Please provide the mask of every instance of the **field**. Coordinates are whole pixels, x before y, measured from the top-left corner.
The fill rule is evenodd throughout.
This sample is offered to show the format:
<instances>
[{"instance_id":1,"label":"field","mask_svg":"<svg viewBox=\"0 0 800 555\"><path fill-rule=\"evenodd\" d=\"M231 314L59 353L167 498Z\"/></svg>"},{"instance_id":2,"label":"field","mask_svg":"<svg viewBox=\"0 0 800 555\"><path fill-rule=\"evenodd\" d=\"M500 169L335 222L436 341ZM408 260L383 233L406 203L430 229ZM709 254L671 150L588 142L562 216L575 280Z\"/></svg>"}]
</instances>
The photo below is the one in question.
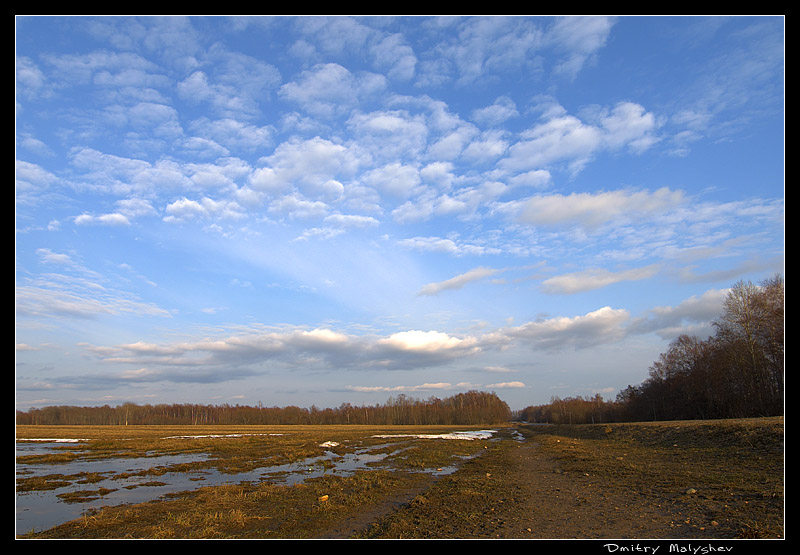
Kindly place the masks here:
<instances>
[{"instance_id":1,"label":"field","mask_svg":"<svg viewBox=\"0 0 800 555\"><path fill-rule=\"evenodd\" d=\"M367 427L363 426L275 427L17 427L17 439L83 438L82 443L63 443L44 454L18 455L17 489L18 501L37 494L57 496L57 504L81 507L79 516L45 529L17 526L18 538L524 538L773 539L784 538L784 447L783 418L568 426L509 424L477 436L451 435L466 427ZM151 459L154 463L138 470L76 471L78 463L99 465ZM152 500L119 504L109 501L117 491L148 491ZM185 485L169 490L170 481L182 478ZM47 464L61 471L32 472ZM94 509L91 501L106 500L106 506ZM213 481L227 475L227 482Z\"/></svg>"}]
</instances>

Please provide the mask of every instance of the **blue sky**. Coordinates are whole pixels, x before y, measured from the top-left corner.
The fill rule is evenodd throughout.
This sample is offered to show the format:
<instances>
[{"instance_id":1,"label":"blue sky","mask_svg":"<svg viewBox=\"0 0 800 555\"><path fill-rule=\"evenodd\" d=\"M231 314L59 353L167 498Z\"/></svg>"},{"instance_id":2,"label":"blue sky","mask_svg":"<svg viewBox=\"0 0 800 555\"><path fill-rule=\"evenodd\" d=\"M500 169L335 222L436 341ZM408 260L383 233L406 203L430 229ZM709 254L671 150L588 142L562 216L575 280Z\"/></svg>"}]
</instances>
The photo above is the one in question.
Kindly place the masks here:
<instances>
[{"instance_id":1,"label":"blue sky","mask_svg":"<svg viewBox=\"0 0 800 555\"><path fill-rule=\"evenodd\" d=\"M485 17L278 17L238 18L16 17L16 406L188 403L320 407L382 403L400 394L426 400L473 389L494 391L514 409L571 396L614 398L621 389L644 380L651 365L679 333L710 336L727 289L739 280L760 281L784 270L784 21L782 17Z\"/></svg>"}]
</instances>

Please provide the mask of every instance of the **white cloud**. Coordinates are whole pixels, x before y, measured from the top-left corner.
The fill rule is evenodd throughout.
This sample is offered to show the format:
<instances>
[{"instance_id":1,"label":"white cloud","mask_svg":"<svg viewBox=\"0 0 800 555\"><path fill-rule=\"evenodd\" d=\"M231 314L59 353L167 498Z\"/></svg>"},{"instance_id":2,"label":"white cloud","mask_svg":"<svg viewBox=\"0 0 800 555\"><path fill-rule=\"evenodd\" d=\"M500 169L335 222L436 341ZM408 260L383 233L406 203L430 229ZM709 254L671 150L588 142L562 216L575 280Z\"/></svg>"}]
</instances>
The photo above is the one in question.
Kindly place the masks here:
<instances>
[{"instance_id":1,"label":"white cloud","mask_svg":"<svg viewBox=\"0 0 800 555\"><path fill-rule=\"evenodd\" d=\"M363 54L368 42L376 36L376 31L368 25L364 25L354 18L350 17L303 17L294 22L297 29L307 42L312 44L324 54L338 56L349 53L356 54Z\"/></svg>"},{"instance_id":2,"label":"white cloud","mask_svg":"<svg viewBox=\"0 0 800 555\"><path fill-rule=\"evenodd\" d=\"M55 70L50 76L55 79L59 87L73 86L95 82L101 85L111 84L112 75L126 75L129 80L132 75L137 75L137 85L144 85L151 86L157 83L166 83L165 78L158 73L158 66L140 55L129 52L94 51L84 54L47 55L43 58L46 64ZM147 81L142 79L146 76Z\"/></svg>"},{"instance_id":3,"label":"white cloud","mask_svg":"<svg viewBox=\"0 0 800 555\"><path fill-rule=\"evenodd\" d=\"M519 70L526 69L535 63L535 51L542 43L542 31L530 20L520 18L491 17L487 18L467 18L459 21L458 36L437 46L436 52L452 65L457 72L456 81L459 85L468 85L493 74L513 69Z\"/></svg>"},{"instance_id":4,"label":"white cloud","mask_svg":"<svg viewBox=\"0 0 800 555\"><path fill-rule=\"evenodd\" d=\"M337 63L327 63L318 65L301 73L296 80L283 84L279 90L280 96L290 102L294 103L315 116L327 118L346 113L355 106L358 101L370 98L388 88L386 78L378 74L363 72L356 75Z\"/></svg>"},{"instance_id":5,"label":"white cloud","mask_svg":"<svg viewBox=\"0 0 800 555\"><path fill-rule=\"evenodd\" d=\"M493 366L486 366L481 369L485 371L491 373L513 373L517 371L501 366L491 365Z\"/></svg>"},{"instance_id":6,"label":"white cloud","mask_svg":"<svg viewBox=\"0 0 800 555\"><path fill-rule=\"evenodd\" d=\"M220 218L239 219L245 216L241 207L235 201L222 200L218 201L207 197L204 197L199 200L192 200L184 197L167 205L166 210L167 215L163 220L167 222L175 222L198 218Z\"/></svg>"},{"instance_id":7,"label":"white cloud","mask_svg":"<svg viewBox=\"0 0 800 555\"><path fill-rule=\"evenodd\" d=\"M410 330L393 334L388 337L378 340L376 344L380 346L384 346L401 351L434 351L469 348L473 348L476 343L474 339L462 339L454 337L442 332L432 331L428 331Z\"/></svg>"},{"instance_id":8,"label":"white cloud","mask_svg":"<svg viewBox=\"0 0 800 555\"><path fill-rule=\"evenodd\" d=\"M156 211L152 206L148 200L139 198L129 198L127 199L122 199L116 202L118 208L118 212L129 219L144 216L152 215L156 213Z\"/></svg>"},{"instance_id":9,"label":"white cloud","mask_svg":"<svg viewBox=\"0 0 800 555\"><path fill-rule=\"evenodd\" d=\"M293 139L278 146L272 154L263 160L264 167L254 170L249 184L254 190L270 193L288 192L295 188L311 196L328 195L332 192L341 192L341 187L336 186L339 179L345 179L353 175L362 163L360 156L347 146L319 137L307 140Z\"/></svg>"},{"instance_id":10,"label":"white cloud","mask_svg":"<svg viewBox=\"0 0 800 555\"><path fill-rule=\"evenodd\" d=\"M252 100L239 96L237 89L230 85L220 84L211 84L207 75L201 71L196 71L177 84L177 90L180 96L186 100L196 103L204 102L210 104L214 110L223 115L246 114L255 114L258 110L257 106Z\"/></svg>"},{"instance_id":11,"label":"white cloud","mask_svg":"<svg viewBox=\"0 0 800 555\"><path fill-rule=\"evenodd\" d=\"M519 388L525 388L526 386L524 382L518 381L514 381L510 382L501 382L490 384L488 384L484 387L487 389L496 389Z\"/></svg>"},{"instance_id":12,"label":"white cloud","mask_svg":"<svg viewBox=\"0 0 800 555\"><path fill-rule=\"evenodd\" d=\"M480 124L492 126L502 123L509 119L520 116L516 105L512 99L506 96L502 96L497 98L492 105L472 111L472 119Z\"/></svg>"},{"instance_id":13,"label":"white cloud","mask_svg":"<svg viewBox=\"0 0 800 555\"><path fill-rule=\"evenodd\" d=\"M251 174L252 169L249 164L240 159L228 157L223 159L217 160L216 163L192 163L185 166L184 172L190 175L192 182L202 189L226 189L231 190L235 188L237 183Z\"/></svg>"},{"instance_id":14,"label":"white cloud","mask_svg":"<svg viewBox=\"0 0 800 555\"><path fill-rule=\"evenodd\" d=\"M574 116L563 115L534 126L522 135L522 140L509 148L508 157L500 161L501 167L512 170L527 170L544 168L556 162L566 160L570 167L581 168L598 149L602 143L602 133L598 128L587 125Z\"/></svg>"},{"instance_id":15,"label":"white cloud","mask_svg":"<svg viewBox=\"0 0 800 555\"><path fill-rule=\"evenodd\" d=\"M195 140L202 139L212 142L194 146L201 146L205 150L215 153L223 148L226 155L232 150L244 149L246 151L253 151L257 149L263 149L272 145L275 131L270 125L260 126L235 119L230 117L213 120L204 117L193 121L189 124L189 129L198 136ZM191 139L187 139L187 148L191 148Z\"/></svg>"},{"instance_id":16,"label":"white cloud","mask_svg":"<svg viewBox=\"0 0 800 555\"><path fill-rule=\"evenodd\" d=\"M330 239L337 236L341 235L346 232L344 229L332 227L317 227L304 230L302 234L295 238L293 241L306 241L312 238Z\"/></svg>"},{"instance_id":17,"label":"white cloud","mask_svg":"<svg viewBox=\"0 0 800 555\"><path fill-rule=\"evenodd\" d=\"M617 341L625 337L626 332L622 326L629 321L629 314L627 310L605 307L581 316L571 317L559 317L534 321L515 327L503 328L494 338L509 341L513 340L526 344L535 349L556 350L567 348L581 349Z\"/></svg>"},{"instance_id":18,"label":"white cloud","mask_svg":"<svg viewBox=\"0 0 800 555\"><path fill-rule=\"evenodd\" d=\"M209 67L214 79L236 91L238 95L256 102L268 100L270 93L281 84L281 75L277 68L270 64L251 56L228 50L218 43L211 47L204 62L205 66Z\"/></svg>"},{"instance_id":19,"label":"white cloud","mask_svg":"<svg viewBox=\"0 0 800 555\"><path fill-rule=\"evenodd\" d=\"M32 318L95 318L103 316L128 315L143 317L170 317L169 312L152 303L140 300L123 291L106 287L94 280L62 275L48 275L46 279L42 278L19 284L16 289L15 296L16 316L23 319Z\"/></svg>"},{"instance_id":20,"label":"white cloud","mask_svg":"<svg viewBox=\"0 0 800 555\"><path fill-rule=\"evenodd\" d=\"M403 198L407 198L415 193L419 188L421 181L419 171L416 167L399 163L393 163L367 172L362 178L363 182L381 192L392 197Z\"/></svg>"},{"instance_id":21,"label":"white cloud","mask_svg":"<svg viewBox=\"0 0 800 555\"><path fill-rule=\"evenodd\" d=\"M85 214L76 217L75 220L76 225L86 225L96 223L106 225L130 225L130 221L125 215L118 213L109 213L96 216Z\"/></svg>"},{"instance_id":22,"label":"white cloud","mask_svg":"<svg viewBox=\"0 0 800 555\"><path fill-rule=\"evenodd\" d=\"M24 56L21 56L16 59L16 77L15 81L17 94L29 98L33 98L39 94L44 88L46 84L46 77L43 71L29 58Z\"/></svg>"},{"instance_id":23,"label":"white cloud","mask_svg":"<svg viewBox=\"0 0 800 555\"><path fill-rule=\"evenodd\" d=\"M660 124L655 115L645 111L644 107L630 102L621 102L614 107L610 113L604 114L600 121L601 126L605 132L605 145L612 150L626 146L636 153L646 150L660 140L654 133Z\"/></svg>"},{"instance_id":24,"label":"white cloud","mask_svg":"<svg viewBox=\"0 0 800 555\"><path fill-rule=\"evenodd\" d=\"M588 17L577 17L571 16L558 18L554 24L548 29L546 39L557 51L561 52L563 57L556 67L556 73L565 75L570 78L574 78L579 71L596 55L597 51L604 47L615 22L614 18L592 16Z\"/></svg>"},{"instance_id":25,"label":"white cloud","mask_svg":"<svg viewBox=\"0 0 800 555\"><path fill-rule=\"evenodd\" d=\"M447 382L439 382L437 383L427 383L415 385L383 386L350 386L349 389L359 392L376 392L385 393L408 392L415 392L433 390L450 390L457 386Z\"/></svg>"},{"instance_id":26,"label":"white cloud","mask_svg":"<svg viewBox=\"0 0 800 555\"><path fill-rule=\"evenodd\" d=\"M453 160L459 157L467 146L473 139L478 134L478 130L469 124L464 124L440 137L429 146L427 154L430 158L438 160Z\"/></svg>"},{"instance_id":27,"label":"white cloud","mask_svg":"<svg viewBox=\"0 0 800 555\"><path fill-rule=\"evenodd\" d=\"M23 384L38 382L37 369L52 368L51 375L83 374L51 384L87 394L53 399L62 404L108 402L87 392L124 382L235 383L228 388L186 387L186 399L236 399L246 389L246 402L341 402L345 382L406 391L462 387L471 375L513 370L519 373L491 385L523 405L551 392L549 375L572 382L570 369L611 369L632 383L664 341L687 329L704 334L723 294L716 290L679 303L703 282L719 287L782 270L784 210L781 156L784 51L781 18L541 18L537 17L57 18L18 18L15 112L17 117L16 223L18 341L52 349L18 353ZM103 345L92 362L74 350L76 340ZM658 306L631 319L625 310L647 301ZM492 297L459 305L459 296L484 290ZM607 382L581 377L581 394ZM594 344L605 354L592 366L593 351L576 352ZM62 37L70 50L35 37Z\"/></svg>"},{"instance_id":28,"label":"white cloud","mask_svg":"<svg viewBox=\"0 0 800 555\"><path fill-rule=\"evenodd\" d=\"M597 108L591 111L592 120L587 122L567 113L562 107L546 99L540 107L544 112L542 120L521 134L520 141L509 147L508 156L499 162L502 168L517 171L527 171L533 169L544 169L555 164L564 163L573 173L577 173L598 154L604 151L613 151L626 147L639 153L649 148L659 140L655 133L660 124L654 114L645 111L642 106L628 102L621 102L609 111Z\"/></svg>"},{"instance_id":29,"label":"white cloud","mask_svg":"<svg viewBox=\"0 0 800 555\"><path fill-rule=\"evenodd\" d=\"M40 248L36 250L36 254L41 258L42 262L49 263L72 265L73 263L72 259L69 255L61 253L56 253L49 249L45 248Z\"/></svg>"},{"instance_id":30,"label":"white cloud","mask_svg":"<svg viewBox=\"0 0 800 555\"><path fill-rule=\"evenodd\" d=\"M435 199L427 195L412 201L407 201L393 210L391 214L394 220L399 223L419 222L427 220L433 216L435 212Z\"/></svg>"},{"instance_id":31,"label":"white cloud","mask_svg":"<svg viewBox=\"0 0 800 555\"><path fill-rule=\"evenodd\" d=\"M71 163L76 169L85 171L85 173L74 179L74 185L83 188L90 188L119 195L139 194L186 189L192 189L192 181L185 175L183 166L173 160L165 159L159 160L152 164L144 160L107 154L91 148L79 148L71 152Z\"/></svg>"},{"instance_id":32,"label":"white cloud","mask_svg":"<svg viewBox=\"0 0 800 555\"><path fill-rule=\"evenodd\" d=\"M25 194L31 192L41 191L49 186L58 182L58 177L54 174L44 169L39 165L20 160L16 160L15 167L15 186L17 194Z\"/></svg>"},{"instance_id":33,"label":"white cloud","mask_svg":"<svg viewBox=\"0 0 800 555\"><path fill-rule=\"evenodd\" d=\"M391 212L393 219L399 223L414 223L428 220L435 216L451 217L455 216L465 220L475 217L480 208L487 206L503 195L509 189L506 185L497 181L483 181L479 185L459 188L445 194L439 194L431 188L425 188L421 190L418 196L403 203Z\"/></svg>"},{"instance_id":34,"label":"white cloud","mask_svg":"<svg viewBox=\"0 0 800 555\"><path fill-rule=\"evenodd\" d=\"M126 111L126 115L133 130L144 132L158 138L172 141L183 136L183 131L178 113L173 107L158 103L150 102L140 102Z\"/></svg>"},{"instance_id":35,"label":"white cloud","mask_svg":"<svg viewBox=\"0 0 800 555\"><path fill-rule=\"evenodd\" d=\"M353 114L347 122L359 147L370 154L376 162L386 164L395 163L399 160L416 160L420 159L427 146L430 133L427 122L422 114L413 115L403 110L382 110L365 113L358 112Z\"/></svg>"},{"instance_id":36,"label":"white cloud","mask_svg":"<svg viewBox=\"0 0 800 555\"><path fill-rule=\"evenodd\" d=\"M374 58L376 69L386 68L388 78L403 81L411 80L415 74L417 62L417 58L412 48L405 43L405 40L401 34L393 34L383 38L378 44L371 48L371 52Z\"/></svg>"},{"instance_id":37,"label":"white cloud","mask_svg":"<svg viewBox=\"0 0 800 555\"><path fill-rule=\"evenodd\" d=\"M317 227L305 230L300 236L294 239L303 241L315 237L325 239L329 239L340 235L350 230L377 226L380 222L375 218L368 216L345 214L333 214L326 216L323 220L324 227Z\"/></svg>"},{"instance_id":38,"label":"white cloud","mask_svg":"<svg viewBox=\"0 0 800 555\"><path fill-rule=\"evenodd\" d=\"M353 18L347 17L318 18L317 17L299 19L297 26L303 37L292 45L292 53L307 60L320 58L343 57L350 55L366 60L378 71L385 71L389 78L404 81L411 79L415 74L416 58L413 48L407 44L403 33L388 33L378 28L365 25Z\"/></svg>"},{"instance_id":39,"label":"white cloud","mask_svg":"<svg viewBox=\"0 0 800 555\"><path fill-rule=\"evenodd\" d=\"M505 155L509 147L509 143L505 137L505 133L501 131L488 131L483 133L472 141L466 146L461 154L464 159L472 160L481 163L483 163L495 160Z\"/></svg>"},{"instance_id":40,"label":"white cloud","mask_svg":"<svg viewBox=\"0 0 800 555\"><path fill-rule=\"evenodd\" d=\"M367 216L347 214L332 214L324 218L324 223L348 229L368 227L379 225L379 221L373 217Z\"/></svg>"},{"instance_id":41,"label":"white cloud","mask_svg":"<svg viewBox=\"0 0 800 555\"><path fill-rule=\"evenodd\" d=\"M410 330L381 337L347 335L327 328L308 330L297 328L279 330L259 330L221 337L163 345L145 343L123 344L111 347L87 347L87 351L102 358L106 363L144 365L152 368L165 367L194 367L207 370L215 367L257 364L269 360L295 367L398 369L440 365L464 357L473 356L481 350L476 338L458 338L442 332Z\"/></svg>"},{"instance_id":42,"label":"white cloud","mask_svg":"<svg viewBox=\"0 0 800 555\"><path fill-rule=\"evenodd\" d=\"M424 180L426 184L430 184L435 186L440 190L449 190L456 178L454 171L454 166L451 162L441 161L437 161L424 166L420 171L420 177Z\"/></svg>"},{"instance_id":43,"label":"white cloud","mask_svg":"<svg viewBox=\"0 0 800 555\"><path fill-rule=\"evenodd\" d=\"M323 202L307 200L297 193L293 193L273 200L268 207L269 211L277 214L284 215L292 219L313 219L320 218L326 215L329 209L328 205Z\"/></svg>"},{"instance_id":44,"label":"white cloud","mask_svg":"<svg viewBox=\"0 0 800 555\"><path fill-rule=\"evenodd\" d=\"M551 184L552 177L549 171L545 170L531 170L531 171L516 175L508 179L509 184L516 187L531 187L539 189L544 188Z\"/></svg>"},{"instance_id":45,"label":"white cloud","mask_svg":"<svg viewBox=\"0 0 800 555\"><path fill-rule=\"evenodd\" d=\"M19 133L18 145L24 149L39 156L50 157L54 155L54 151L44 142L34 137L28 133Z\"/></svg>"},{"instance_id":46,"label":"white cloud","mask_svg":"<svg viewBox=\"0 0 800 555\"><path fill-rule=\"evenodd\" d=\"M424 252L445 253L452 254L456 256L469 255L475 255L495 253L500 252L496 248L468 243L452 239L433 236L425 237L421 236L405 239L398 241L399 246Z\"/></svg>"},{"instance_id":47,"label":"white cloud","mask_svg":"<svg viewBox=\"0 0 800 555\"><path fill-rule=\"evenodd\" d=\"M544 280L541 287L543 292L551 294L571 294L593 290L624 281L633 281L646 279L651 277L659 271L659 265L653 265L646 267L614 272L601 268L589 269L578 272L560 275Z\"/></svg>"},{"instance_id":48,"label":"white cloud","mask_svg":"<svg viewBox=\"0 0 800 555\"><path fill-rule=\"evenodd\" d=\"M471 282L483 279L501 272L501 270L483 267L478 267L454 277L440 282L430 283L422 287L418 294L421 295L436 295L445 290L459 289Z\"/></svg>"},{"instance_id":49,"label":"white cloud","mask_svg":"<svg viewBox=\"0 0 800 555\"><path fill-rule=\"evenodd\" d=\"M555 194L547 195L537 195L509 206L516 207L519 221L528 225L547 226L573 224L592 229L609 222L659 214L675 209L683 203L685 198L682 192L664 187L652 192L644 191L621 190L595 193L572 193L568 195Z\"/></svg>"},{"instance_id":50,"label":"white cloud","mask_svg":"<svg viewBox=\"0 0 800 555\"><path fill-rule=\"evenodd\" d=\"M724 302L729 292L728 288L720 290L709 290L698 296L693 296L683 301L678 306L659 306L649 310L643 317L635 319L629 327L631 333L655 333L664 338L670 340L681 334L688 334L696 335L702 339L713 335L715 330L711 322L716 319L722 314Z\"/></svg>"}]
</instances>

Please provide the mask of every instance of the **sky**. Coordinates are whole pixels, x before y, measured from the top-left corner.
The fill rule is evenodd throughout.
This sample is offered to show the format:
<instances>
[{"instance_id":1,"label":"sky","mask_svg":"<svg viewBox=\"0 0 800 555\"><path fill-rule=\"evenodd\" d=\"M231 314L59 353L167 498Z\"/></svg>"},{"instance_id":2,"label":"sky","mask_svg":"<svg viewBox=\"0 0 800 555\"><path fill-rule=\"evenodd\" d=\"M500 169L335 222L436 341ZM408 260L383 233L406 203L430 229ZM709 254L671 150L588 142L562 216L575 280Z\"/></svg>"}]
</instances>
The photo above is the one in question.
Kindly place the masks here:
<instances>
[{"instance_id":1,"label":"sky","mask_svg":"<svg viewBox=\"0 0 800 555\"><path fill-rule=\"evenodd\" d=\"M17 16L15 23L15 378L17 410L48 406L183 403L323 407L383 404L401 395L422 400L473 390L494 392L514 410L576 396L614 400L621 390L646 380L650 366L679 334L711 337L727 290L739 281L758 282L784 272L784 155L785 23L783 17L151 17Z\"/></svg>"}]
</instances>

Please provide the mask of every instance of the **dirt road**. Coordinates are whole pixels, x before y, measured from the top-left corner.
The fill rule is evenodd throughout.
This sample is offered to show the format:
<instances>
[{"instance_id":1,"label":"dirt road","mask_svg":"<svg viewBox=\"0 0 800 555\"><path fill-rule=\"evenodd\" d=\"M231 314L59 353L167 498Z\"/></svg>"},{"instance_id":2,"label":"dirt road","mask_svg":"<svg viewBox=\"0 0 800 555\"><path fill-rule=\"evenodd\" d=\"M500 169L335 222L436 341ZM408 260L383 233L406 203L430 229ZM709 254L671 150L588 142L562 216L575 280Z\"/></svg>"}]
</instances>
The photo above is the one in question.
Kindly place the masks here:
<instances>
[{"instance_id":1,"label":"dirt road","mask_svg":"<svg viewBox=\"0 0 800 555\"><path fill-rule=\"evenodd\" d=\"M711 482L700 482L698 476L718 477L715 465L725 465L724 457L693 462L681 459L670 460L651 448L636 450L629 445L622 445L619 452L610 452L609 444L534 436L521 441L507 441L487 449L486 454L465 464L458 473L439 479L424 491L413 492L403 507L383 516L363 525L357 537L409 538L644 539L728 539L748 536L749 531L758 531L752 537L782 537L782 498L769 493L778 486L766 483L763 491L737 490Z\"/></svg>"}]
</instances>

